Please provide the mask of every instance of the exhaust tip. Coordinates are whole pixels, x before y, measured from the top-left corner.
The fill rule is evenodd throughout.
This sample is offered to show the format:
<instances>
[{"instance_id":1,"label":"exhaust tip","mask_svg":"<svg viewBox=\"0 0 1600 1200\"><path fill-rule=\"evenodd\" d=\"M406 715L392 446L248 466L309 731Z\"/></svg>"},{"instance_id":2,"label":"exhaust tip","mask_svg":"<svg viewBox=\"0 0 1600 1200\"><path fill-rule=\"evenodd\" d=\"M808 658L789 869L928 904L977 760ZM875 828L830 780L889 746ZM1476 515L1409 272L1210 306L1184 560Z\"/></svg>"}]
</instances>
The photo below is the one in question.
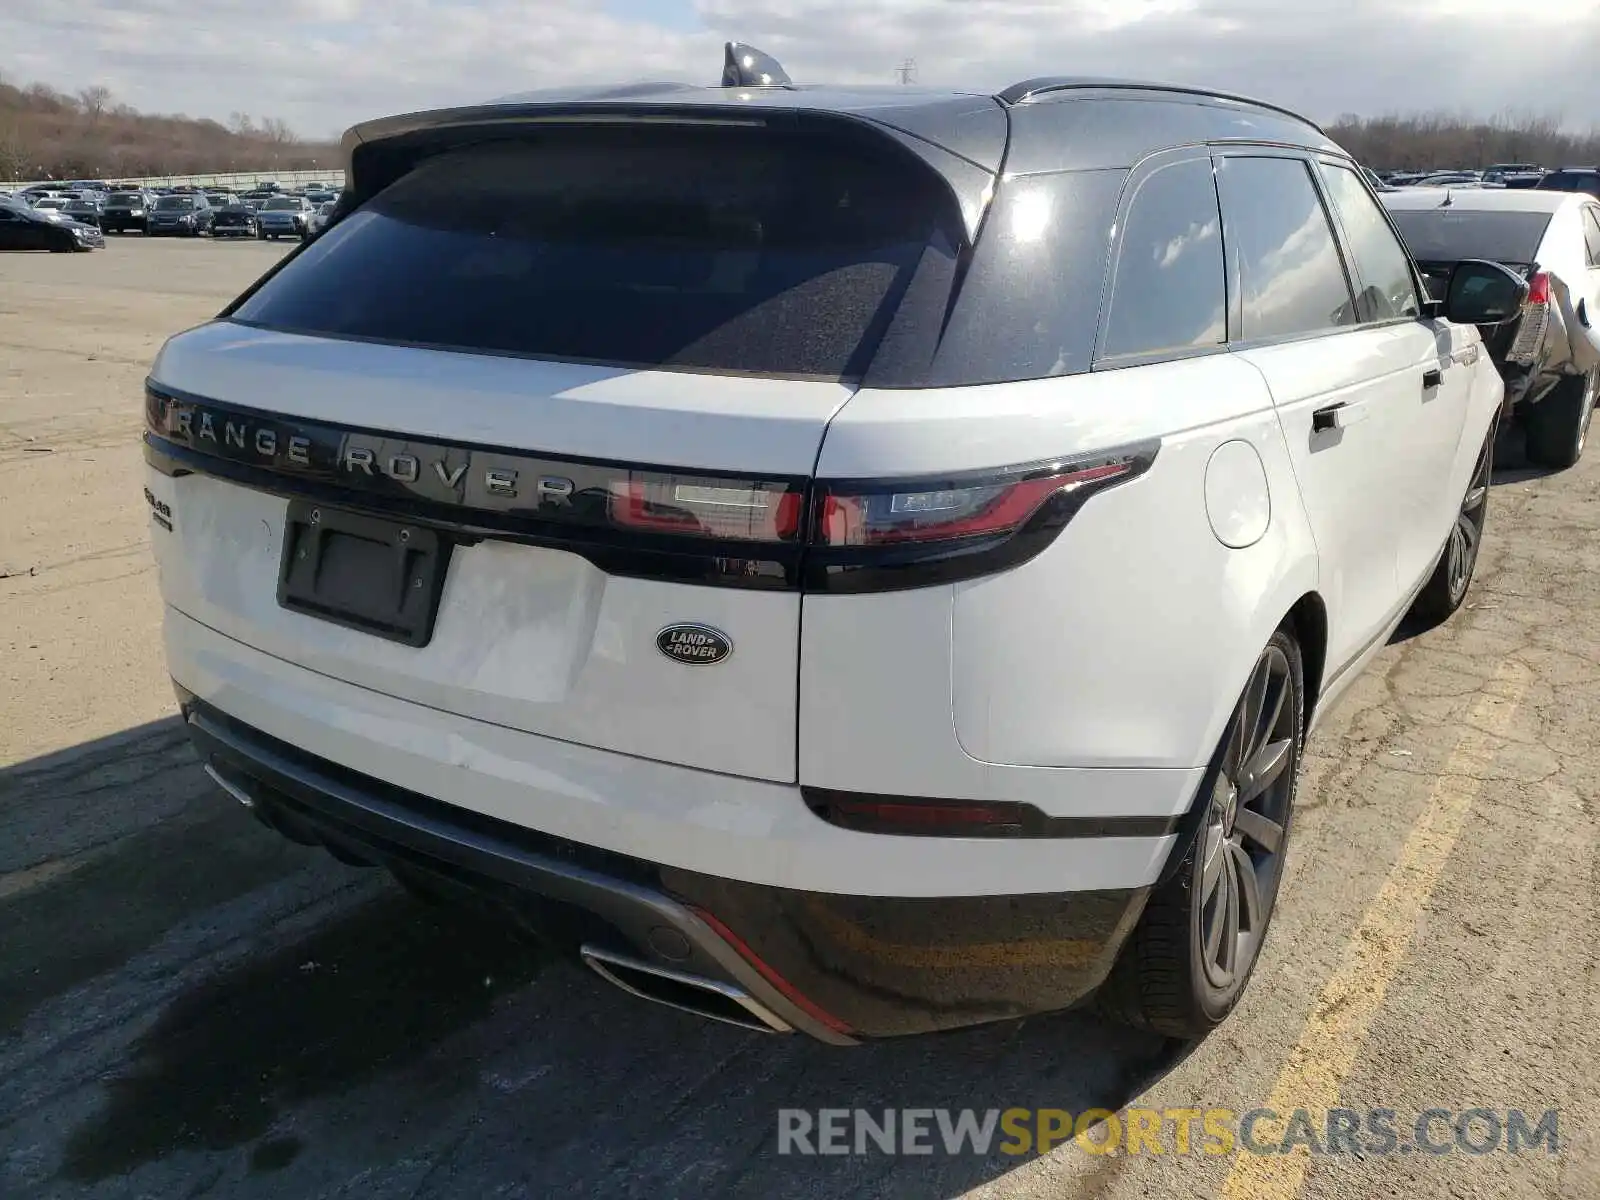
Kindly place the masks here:
<instances>
[{"instance_id":1,"label":"exhaust tip","mask_svg":"<svg viewBox=\"0 0 1600 1200\"><path fill-rule=\"evenodd\" d=\"M790 1025L736 985L659 966L586 944L580 948L580 958L602 978L632 995L705 1018L765 1033L793 1033Z\"/></svg>"}]
</instances>

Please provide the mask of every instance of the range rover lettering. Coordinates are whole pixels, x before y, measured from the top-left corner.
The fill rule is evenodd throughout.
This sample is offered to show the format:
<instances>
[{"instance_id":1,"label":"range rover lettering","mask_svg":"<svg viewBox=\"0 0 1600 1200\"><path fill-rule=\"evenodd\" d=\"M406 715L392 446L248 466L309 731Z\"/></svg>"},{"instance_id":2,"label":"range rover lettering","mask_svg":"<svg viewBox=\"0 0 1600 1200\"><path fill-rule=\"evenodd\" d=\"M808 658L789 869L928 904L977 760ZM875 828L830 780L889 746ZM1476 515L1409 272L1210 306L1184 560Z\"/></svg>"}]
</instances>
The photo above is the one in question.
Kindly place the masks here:
<instances>
[{"instance_id":1,"label":"range rover lettering","mask_svg":"<svg viewBox=\"0 0 1600 1200\"><path fill-rule=\"evenodd\" d=\"M1200 89L1065 78L1028 79L993 95L795 85L770 56L730 44L721 84L572 88L372 121L347 133L342 215L207 323L169 339L149 371L144 442L168 661L188 729L212 778L279 834L378 867L434 900L487 894L626 991L741 1026L840 1044L1057 1010L1095 998L1124 1019L1178 1038L1200 1036L1227 1017L1256 965L1282 882L1304 740L1408 612L1443 621L1464 602L1479 553L1502 384L1478 332L1520 312L1528 284L1496 263L1462 261L1435 300L1357 164L1308 120L1265 103Z\"/></svg>"}]
</instances>

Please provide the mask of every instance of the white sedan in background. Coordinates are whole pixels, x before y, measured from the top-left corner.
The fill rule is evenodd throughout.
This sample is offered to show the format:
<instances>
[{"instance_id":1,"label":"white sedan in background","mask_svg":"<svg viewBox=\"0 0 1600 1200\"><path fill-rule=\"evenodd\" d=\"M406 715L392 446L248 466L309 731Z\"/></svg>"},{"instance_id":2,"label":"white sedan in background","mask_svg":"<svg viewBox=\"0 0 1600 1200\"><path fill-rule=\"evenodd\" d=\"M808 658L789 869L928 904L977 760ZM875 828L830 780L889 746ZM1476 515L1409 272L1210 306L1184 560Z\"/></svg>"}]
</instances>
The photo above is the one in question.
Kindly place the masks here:
<instances>
[{"instance_id":1,"label":"white sedan in background","mask_svg":"<svg viewBox=\"0 0 1600 1200\"><path fill-rule=\"evenodd\" d=\"M1487 260L1506 266L1528 281L1528 297L1517 320L1484 330L1485 348L1505 381L1507 414L1526 429L1528 458L1542 466L1571 467L1582 454L1600 386L1600 200L1587 194L1547 190L1449 190L1387 192L1382 197L1436 299L1443 299L1451 273L1464 260Z\"/></svg>"}]
</instances>

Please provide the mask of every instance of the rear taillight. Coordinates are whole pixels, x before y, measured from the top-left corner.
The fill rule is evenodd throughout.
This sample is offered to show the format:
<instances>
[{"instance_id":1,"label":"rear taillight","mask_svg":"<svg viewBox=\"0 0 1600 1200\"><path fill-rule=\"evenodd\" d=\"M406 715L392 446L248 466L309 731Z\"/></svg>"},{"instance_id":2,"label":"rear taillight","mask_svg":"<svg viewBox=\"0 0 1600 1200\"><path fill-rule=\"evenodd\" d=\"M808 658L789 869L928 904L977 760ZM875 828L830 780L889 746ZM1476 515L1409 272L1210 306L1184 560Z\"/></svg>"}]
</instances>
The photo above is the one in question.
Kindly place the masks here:
<instances>
[{"instance_id":1,"label":"rear taillight","mask_svg":"<svg viewBox=\"0 0 1600 1200\"><path fill-rule=\"evenodd\" d=\"M1062 490L1078 488L1128 474L1133 468L1130 463L1112 463L1020 480L980 481L962 486L890 491L880 489L854 494L839 489L823 492L815 539L817 544L837 546L878 545L989 535L1013 530L1033 515L1048 498Z\"/></svg>"},{"instance_id":2,"label":"rear taillight","mask_svg":"<svg viewBox=\"0 0 1600 1200\"><path fill-rule=\"evenodd\" d=\"M1549 322L1550 298L1550 277L1547 272L1535 271L1528 279L1529 291L1523 307L1516 335L1506 355L1508 363L1527 366L1535 361L1544 342Z\"/></svg>"},{"instance_id":3,"label":"rear taillight","mask_svg":"<svg viewBox=\"0 0 1600 1200\"><path fill-rule=\"evenodd\" d=\"M786 483L685 477L661 474L637 475L610 483L608 508L612 522L621 528L731 540L793 542L798 537L804 495L798 486Z\"/></svg>"},{"instance_id":4,"label":"rear taillight","mask_svg":"<svg viewBox=\"0 0 1600 1200\"><path fill-rule=\"evenodd\" d=\"M873 480L823 480L816 485L807 556L807 587L830 591L864 591L919 586L968 578L1016 565L1040 552L1093 494L1144 473L1155 457L1156 442L1091 457L1034 464L980 475L935 479Z\"/></svg>"},{"instance_id":5,"label":"rear taillight","mask_svg":"<svg viewBox=\"0 0 1600 1200\"><path fill-rule=\"evenodd\" d=\"M280 494L399 516L463 537L493 537L573 550L609 574L760 589L859 592L919 587L976 577L1013 567L1039 554L1092 496L1145 473L1160 446L1154 439L1109 451L956 475L849 479L765 478L551 457L523 451L427 441L242 409L146 386L146 457L168 475L199 471Z\"/></svg>"}]
</instances>

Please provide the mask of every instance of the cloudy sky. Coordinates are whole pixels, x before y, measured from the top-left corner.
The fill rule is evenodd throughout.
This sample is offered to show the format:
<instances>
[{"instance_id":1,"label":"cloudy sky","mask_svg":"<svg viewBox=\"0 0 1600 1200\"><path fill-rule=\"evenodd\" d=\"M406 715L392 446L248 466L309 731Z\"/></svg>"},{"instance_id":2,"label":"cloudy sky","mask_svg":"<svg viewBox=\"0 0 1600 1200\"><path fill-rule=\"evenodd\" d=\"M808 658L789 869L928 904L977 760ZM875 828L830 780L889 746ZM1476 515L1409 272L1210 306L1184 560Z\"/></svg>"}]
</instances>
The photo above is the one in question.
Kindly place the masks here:
<instances>
[{"instance_id":1,"label":"cloudy sky","mask_svg":"<svg viewBox=\"0 0 1600 1200\"><path fill-rule=\"evenodd\" d=\"M1204 83L1281 102L1317 118L1435 107L1489 114L1507 108L1557 117L1573 128L1600 126L1600 0L199 0L3 0L0 4L0 78L49 83L66 91L100 83L137 108L225 119L233 112L282 117L303 134L325 137L366 116L482 99L548 84L641 79L716 80L724 39L746 40L779 56L798 81L891 82L901 60L915 58L921 84L992 88L1035 74L1113 74Z\"/></svg>"}]
</instances>

